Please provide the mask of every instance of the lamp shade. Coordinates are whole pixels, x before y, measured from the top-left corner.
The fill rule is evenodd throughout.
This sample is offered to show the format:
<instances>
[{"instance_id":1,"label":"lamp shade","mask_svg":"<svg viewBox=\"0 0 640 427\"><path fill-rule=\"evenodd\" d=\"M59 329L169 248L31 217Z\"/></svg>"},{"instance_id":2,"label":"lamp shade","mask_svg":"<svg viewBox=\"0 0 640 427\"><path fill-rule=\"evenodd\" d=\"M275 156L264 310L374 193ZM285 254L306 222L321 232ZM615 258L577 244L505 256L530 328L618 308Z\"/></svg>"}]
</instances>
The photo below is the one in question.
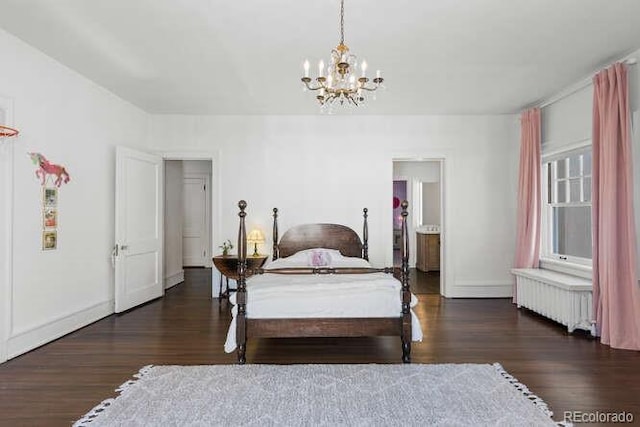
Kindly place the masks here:
<instances>
[{"instance_id":1,"label":"lamp shade","mask_svg":"<svg viewBox=\"0 0 640 427\"><path fill-rule=\"evenodd\" d=\"M247 237L247 242L254 243L262 243L266 240L265 239L264 235L261 230L257 229L252 229L254 230L251 230Z\"/></svg>"}]
</instances>

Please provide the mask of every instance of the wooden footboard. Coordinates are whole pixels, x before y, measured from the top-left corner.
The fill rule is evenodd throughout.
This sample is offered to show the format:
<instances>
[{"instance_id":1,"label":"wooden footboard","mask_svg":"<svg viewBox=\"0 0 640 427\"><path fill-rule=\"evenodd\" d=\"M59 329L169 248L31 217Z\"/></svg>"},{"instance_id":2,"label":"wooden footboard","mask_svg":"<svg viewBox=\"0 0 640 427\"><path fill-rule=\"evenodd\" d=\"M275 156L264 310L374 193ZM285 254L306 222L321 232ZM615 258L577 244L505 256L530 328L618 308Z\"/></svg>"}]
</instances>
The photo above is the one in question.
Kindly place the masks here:
<instances>
[{"instance_id":1,"label":"wooden footboard","mask_svg":"<svg viewBox=\"0 0 640 427\"><path fill-rule=\"evenodd\" d=\"M401 290L401 312L398 317L384 318L341 318L247 319L246 314L246 301L247 251L245 218L247 203L243 199L238 203L240 223L238 237L238 263L236 337L238 352L238 361L241 365L246 362L246 342L249 337L346 337L369 336L400 336L402 344L402 362L410 363L411 339L411 295L409 285L409 269L408 265L409 251L408 231L407 227L408 205L406 201L402 202L402 264L400 272ZM278 210L274 208L273 243L273 259L289 256L299 250L316 247L339 249L345 256L357 256L368 260L368 209L364 209L363 244L355 232L348 227L332 224L314 224L297 227L287 232L279 245L277 220ZM392 274L394 268L322 268L288 268L268 270L263 269L253 270L252 274L362 274L382 272Z\"/></svg>"},{"instance_id":2,"label":"wooden footboard","mask_svg":"<svg viewBox=\"0 0 640 427\"><path fill-rule=\"evenodd\" d=\"M253 338L294 337L352 337L375 336L397 336L401 326L401 319L395 318L331 318L277 319L246 319L247 335Z\"/></svg>"}]
</instances>

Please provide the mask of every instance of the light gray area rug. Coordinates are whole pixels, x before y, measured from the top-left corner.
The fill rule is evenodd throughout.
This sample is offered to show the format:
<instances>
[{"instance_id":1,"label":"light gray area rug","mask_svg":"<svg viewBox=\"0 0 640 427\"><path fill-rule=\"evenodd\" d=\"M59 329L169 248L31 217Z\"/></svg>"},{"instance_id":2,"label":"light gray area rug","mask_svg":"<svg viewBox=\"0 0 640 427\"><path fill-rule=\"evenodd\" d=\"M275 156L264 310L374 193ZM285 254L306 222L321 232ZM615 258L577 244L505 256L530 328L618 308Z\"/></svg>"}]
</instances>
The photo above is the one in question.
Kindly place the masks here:
<instances>
[{"instance_id":1,"label":"light gray area rug","mask_svg":"<svg viewBox=\"0 0 640 427\"><path fill-rule=\"evenodd\" d=\"M387 365L365 364L361 365L242 365L190 366L147 366L119 388L120 396L103 402L73 425L80 426L340 426L535 426L555 425L547 406L497 364Z\"/></svg>"}]
</instances>

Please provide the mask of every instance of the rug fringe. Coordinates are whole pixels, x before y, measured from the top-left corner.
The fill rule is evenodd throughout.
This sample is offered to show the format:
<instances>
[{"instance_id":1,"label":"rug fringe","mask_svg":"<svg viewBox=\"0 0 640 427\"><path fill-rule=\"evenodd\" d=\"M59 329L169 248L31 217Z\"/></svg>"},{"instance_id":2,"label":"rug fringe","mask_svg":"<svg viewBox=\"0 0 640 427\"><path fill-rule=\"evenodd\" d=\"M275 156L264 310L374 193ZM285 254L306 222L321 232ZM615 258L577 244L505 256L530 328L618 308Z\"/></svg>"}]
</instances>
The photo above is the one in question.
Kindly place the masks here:
<instances>
[{"instance_id":1,"label":"rug fringe","mask_svg":"<svg viewBox=\"0 0 640 427\"><path fill-rule=\"evenodd\" d=\"M115 401L115 398L111 398L103 401L92 409L80 419L73 424L73 427L86 427L92 422L106 409ZM139 372L133 375L134 379L132 380L128 380L114 390L121 395L124 392L140 379L149 373L153 367L153 365L147 365L140 369Z\"/></svg>"},{"instance_id":2,"label":"rug fringe","mask_svg":"<svg viewBox=\"0 0 640 427\"><path fill-rule=\"evenodd\" d=\"M133 375L134 379L130 380L128 380L124 383L119 386L115 391L121 393L123 392L133 385L140 379L149 373L149 372L153 367L153 365L147 365L140 369L139 372Z\"/></svg>"},{"instance_id":3,"label":"rug fringe","mask_svg":"<svg viewBox=\"0 0 640 427\"><path fill-rule=\"evenodd\" d=\"M529 390L527 386L523 384L510 374L498 363L494 363L493 366L497 371L504 378L518 390L538 408L553 420L553 413L544 400L539 397ZM558 426L567 427L573 426L573 424L562 421L558 422L554 421Z\"/></svg>"},{"instance_id":4,"label":"rug fringe","mask_svg":"<svg viewBox=\"0 0 640 427\"><path fill-rule=\"evenodd\" d=\"M82 427L86 426L93 421L107 408L112 404L115 399L111 398L103 401L92 409L80 419L73 424L73 427Z\"/></svg>"}]
</instances>

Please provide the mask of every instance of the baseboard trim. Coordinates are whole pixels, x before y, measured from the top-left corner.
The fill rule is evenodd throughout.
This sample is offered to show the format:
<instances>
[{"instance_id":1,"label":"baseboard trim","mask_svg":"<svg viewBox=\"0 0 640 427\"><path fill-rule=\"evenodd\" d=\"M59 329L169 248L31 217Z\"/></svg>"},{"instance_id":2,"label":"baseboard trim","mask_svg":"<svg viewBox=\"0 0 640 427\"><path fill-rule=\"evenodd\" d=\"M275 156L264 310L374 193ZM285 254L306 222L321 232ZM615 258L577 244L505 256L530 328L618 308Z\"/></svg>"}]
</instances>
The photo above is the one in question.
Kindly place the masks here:
<instances>
[{"instance_id":1,"label":"baseboard trim","mask_svg":"<svg viewBox=\"0 0 640 427\"><path fill-rule=\"evenodd\" d=\"M15 334L10 337L7 344L8 349L7 353L8 359L16 357L79 329L114 313L114 301L110 300L105 302L97 304L72 314L66 315L50 322Z\"/></svg>"},{"instance_id":2,"label":"baseboard trim","mask_svg":"<svg viewBox=\"0 0 640 427\"><path fill-rule=\"evenodd\" d=\"M497 281L458 281L447 292L447 297L454 298L510 298L513 294L513 282Z\"/></svg>"},{"instance_id":3,"label":"baseboard trim","mask_svg":"<svg viewBox=\"0 0 640 427\"><path fill-rule=\"evenodd\" d=\"M180 270L180 271L176 273L165 278L164 279L164 288L165 290L170 288L184 281L184 270Z\"/></svg>"}]
</instances>

